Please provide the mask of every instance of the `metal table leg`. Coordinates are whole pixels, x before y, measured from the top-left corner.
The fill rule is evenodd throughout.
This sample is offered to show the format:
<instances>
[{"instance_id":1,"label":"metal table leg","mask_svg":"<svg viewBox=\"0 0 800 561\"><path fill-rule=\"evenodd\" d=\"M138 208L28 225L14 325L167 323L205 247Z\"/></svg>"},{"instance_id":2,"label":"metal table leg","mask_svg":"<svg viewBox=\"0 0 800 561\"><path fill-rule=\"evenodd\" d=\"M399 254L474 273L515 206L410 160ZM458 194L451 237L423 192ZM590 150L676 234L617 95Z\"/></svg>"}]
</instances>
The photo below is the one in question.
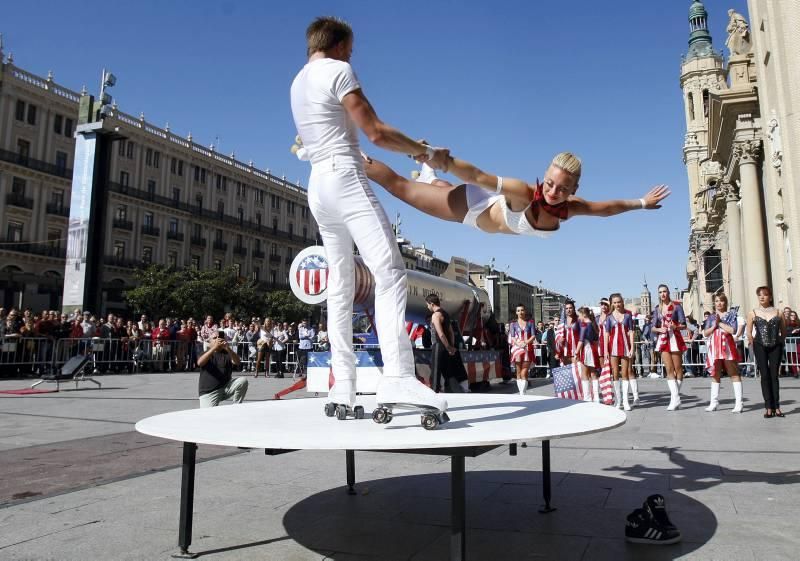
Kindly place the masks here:
<instances>
[{"instance_id":1,"label":"metal table leg","mask_svg":"<svg viewBox=\"0 0 800 561\"><path fill-rule=\"evenodd\" d=\"M350 495L355 495L357 494L354 488L355 478L354 450L346 450L346 463L347 493Z\"/></svg>"},{"instance_id":2,"label":"metal table leg","mask_svg":"<svg viewBox=\"0 0 800 561\"><path fill-rule=\"evenodd\" d=\"M464 561L466 558L466 545L465 541L466 535L465 508L465 456L451 456L451 524L450 557L450 561Z\"/></svg>"},{"instance_id":3,"label":"metal table leg","mask_svg":"<svg viewBox=\"0 0 800 561\"><path fill-rule=\"evenodd\" d=\"M191 543L192 537L193 507L195 472L195 465L197 445L195 443L185 442L183 449L182 480L181 485L180 517L179 526L179 542L180 552L171 556L175 558L192 559L196 558L198 554L189 552L188 549Z\"/></svg>"},{"instance_id":4,"label":"metal table leg","mask_svg":"<svg viewBox=\"0 0 800 561\"><path fill-rule=\"evenodd\" d=\"M551 477L550 454L550 440L542 440L542 468L543 490L545 505L539 509L539 513L547 513L555 511L557 509L551 506L550 502L551 498Z\"/></svg>"}]
</instances>

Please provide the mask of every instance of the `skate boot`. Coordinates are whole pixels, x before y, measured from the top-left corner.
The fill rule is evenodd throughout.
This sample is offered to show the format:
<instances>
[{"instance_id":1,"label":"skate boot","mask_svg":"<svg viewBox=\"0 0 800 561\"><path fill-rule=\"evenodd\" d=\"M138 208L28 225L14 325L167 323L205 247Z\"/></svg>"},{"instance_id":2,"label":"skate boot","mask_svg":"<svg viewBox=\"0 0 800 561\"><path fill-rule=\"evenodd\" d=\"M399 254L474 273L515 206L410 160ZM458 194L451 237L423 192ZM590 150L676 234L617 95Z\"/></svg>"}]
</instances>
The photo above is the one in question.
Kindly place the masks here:
<instances>
[{"instance_id":1,"label":"skate boot","mask_svg":"<svg viewBox=\"0 0 800 561\"><path fill-rule=\"evenodd\" d=\"M675 528L666 528L660 525L650 514L646 509L637 509L627 516L625 530L626 540L632 543L662 545L673 544L678 542L681 538L680 532Z\"/></svg>"},{"instance_id":2,"label":"skate boot","mask_svg":"<svg viewBox=\"0 0 800 561\"><path fill-rule=\"evenodd\" d=\"M355 406L356 393L354 379L341 379L335 381L334 385L329 390L327 402L324 408L325 415L328 417L336 416L337 419L343 420L349 417L360 419L364 419L364 409L362 405Z\"/></svg>"},{"instance_id":3,"label":"skate boot","mask_svg":"<svg viewBox=\"0 0 800 561\"><path fill-rule=\"evenodd\" d=\"M421 425L428 430L433 430L439 425L448 421L449 417L446 412L447 406L446 400L412 376L388 376L384 375L379 382L376 394L377 407L373 412L373 420L380 424L386 424L391 422L394 409L416 411L421 412Z\"/></svg>"}]
</instances>

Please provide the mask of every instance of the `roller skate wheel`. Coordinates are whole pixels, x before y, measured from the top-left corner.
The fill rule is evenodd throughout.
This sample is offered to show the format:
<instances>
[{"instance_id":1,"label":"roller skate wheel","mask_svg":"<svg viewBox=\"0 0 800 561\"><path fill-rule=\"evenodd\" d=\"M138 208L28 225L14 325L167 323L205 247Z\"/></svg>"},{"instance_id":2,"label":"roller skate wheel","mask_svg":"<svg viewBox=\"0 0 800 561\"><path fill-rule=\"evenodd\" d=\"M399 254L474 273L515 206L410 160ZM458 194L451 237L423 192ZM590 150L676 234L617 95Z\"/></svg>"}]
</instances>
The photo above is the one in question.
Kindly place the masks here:
<instances>
[{"instance_id":1,"label":"roller skate wheel","mask_svg":"<svg viewBox=\"0 0 800 561\"><path fill-rule=\"evenodd\" d=\"M426 414L422 416L421 421L422 426L427 430L432 430L436 429L439 424L439 419L435 415L431 414Z\"/></svg>"},{"instance_id":2,"label":"roller skate wheel","mask_svg":"<svg viewBox=\"0 0 800 561\"><path fill-rule=\"evenodd\" d=\"M345 420L347 416L347 406L343 405L338 405L336 408L336 416L338 420Z\"/></svg>"},{"instance_id":3,"label":"roller skate wheel","mask_svg":"<svg viewBox=\"0 0 800 561\"><path fill-rule=\"evenodd\" d=\"M326 416L329 417L333 417L335 413L336 409L336 405L333 403L326 403L324 407L324 411Z\"/></svg>"},{"instance_id":4,"label":"roller skate wheel","mask_svg":"<svg viewBox=\"0 0 800 561\"><path fill-rule=\"evenodd\" d=\"M355 419L363 419L365 414L363 406L356 406L354 409L354 415Z\"/></svg>"},{"instance_id":5,"label":"roller skate wheel","mask_svg":"<svg viewBox=\"0 0 800 561\"><path fill-rule=\"evenodd\" d=\"M379 424L385 424L390 422L392 418L391 413L385 408L381 408L374 409L372 415L373 421Z\"/></svg>"}]
</instances>

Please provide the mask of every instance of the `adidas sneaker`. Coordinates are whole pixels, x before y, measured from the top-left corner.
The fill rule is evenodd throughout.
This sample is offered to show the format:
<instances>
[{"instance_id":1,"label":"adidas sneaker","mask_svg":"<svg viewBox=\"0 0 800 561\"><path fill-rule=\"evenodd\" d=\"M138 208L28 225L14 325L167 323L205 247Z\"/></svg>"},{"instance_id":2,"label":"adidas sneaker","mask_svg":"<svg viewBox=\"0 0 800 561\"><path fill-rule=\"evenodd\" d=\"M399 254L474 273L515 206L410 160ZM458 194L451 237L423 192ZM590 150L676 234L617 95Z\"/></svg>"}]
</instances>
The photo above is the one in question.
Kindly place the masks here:
<instances>
[{"instance_id":1,"label":"adidas sneaker","mask_svg":"<svg viewBox=\"0 0 800 561\"><path fill-rule=\"evenodd\" d=\"M665 545L677 543L681 538L680 533L675 529L668 529L661 526L653 519L645 509L637 509L627 516L625 532L627 542L642 544Z\"/></svg>"},{"instance_id":2,"label":"adidas sneaker","mask_svg":"<svg viewBox=\"0 0 800 561\"><path fill-rule=\"evenodd\" d=\"M665 499L661 494L654 494L647 498L643 505L643 509L647 511L650 516L654 519L657 524L666 529L674 530L681 534L670 520L666 512Z\"/></svg>"}]
</instances>

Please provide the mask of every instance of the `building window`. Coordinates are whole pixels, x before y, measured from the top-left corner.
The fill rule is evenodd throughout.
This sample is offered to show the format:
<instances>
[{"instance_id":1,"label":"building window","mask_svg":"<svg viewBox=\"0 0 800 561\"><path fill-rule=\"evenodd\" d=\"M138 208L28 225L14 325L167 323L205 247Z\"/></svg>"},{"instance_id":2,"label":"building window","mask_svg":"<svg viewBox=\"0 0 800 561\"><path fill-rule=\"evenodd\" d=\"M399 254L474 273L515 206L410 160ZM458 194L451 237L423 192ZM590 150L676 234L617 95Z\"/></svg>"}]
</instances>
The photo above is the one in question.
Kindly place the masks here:
<instances>
[{"instance_id":1,"label":"building window","mask_svg":"<svg viewBox=\"0 0 800 561\"><path fill-rule=\"evenodd\" d=\"M144 248L143 246L142 257L142 261L146 264L151 264L153 259L153 248L149 246L145 246Z\"/></svg>"},{"instance_id":2,"label":"building window","mask_svg":"<svg viewBox=\"0 0 800 561\"><path fill-rule=\"evenodd\" d=\"M280 210L280 199L279 197L275 195L271 195L271 208L275 210Z\"/></svg>"},{"instance_id":3,"label":"building window","mask_svg":"<svg viewBox=\"0 0 800 561\"><path fill-rule=\"evenodd\" d=\"M206 183L206 169L201 167L200 182L205 185Z\"/></svg>"},{"instance_id":4,"label":"building window","mask_svg":"<svg viewBox=\"0 0 800 561\"><path fill-rule=\"evenodd\" d=\"M25 117L25 102L22 100L16 100L16 111L15 116L17 121L24 121Z\"/></svg>"},{"instance_id":5,"label":"building window","mask_svg":"<svg viewBox=\"0 0 800 561\"><path fill-rule=\"evenodd\" d=\"M17 143L18 163L24 165L28 165L28 160L30 153L30 143L26 140L22 139L18 139Z\"/></svg>"},{"instance_id":6,"label":"building window","mask_svg":"<svg viewBox=\"0 0 800 561\"><path fill-rule=\"evenodd\" d=\"M153 157L153 152L152 148L147 148L146 151L146 163L147 167L152 165Z\"/></svg>"},{"instance_id":7,"label":"building window","mask_svg":"<svg viewBox=\"0 0 800 561\"><path fill-rule=\"evenodd\" d=\"M223 231L220 229L216 229L215 234L215 241L218 243L222 243L223 239Z\"/></svg>"},{"instance_id":8,"label":"building window","mask_svg":"<svg viewBox=\"0 0 800 561\"><path fill-rule=\"evenodd\" d=\"M270 251L270 255L277 255L277 247L275 243L272 243L271 246Z\"/></svg>"},{"instance_id":9,"label":"building window","mask_svg":"<svg viewBox=\"0 0 800 561\"><path fill-rule=\"evenodd\" d=\"M73 129L74 123L73 119L69 118L66 118L65 121L64 132L64 136L71 138L73 135Z\"/></svg>"},{"instance_id":10,"label":"building window","mask_svg":"<svg viewBox=\"0 0 800 561\"><path fill-rule=\"evenodd\" d=\"M273 218L272 228L273 230L273 234L277 233L278 225L278 220L277 218Z\"/></svg>"},{"instance_id":11,"label":"building window","mask_svg":"<svg viewBox=\"0 0 800 561\"><path fill-rule=\"evenodd\" d=\"M257 238L254 241L255 246L254 247L254 248L256 252L260 252L261 250L261 239Z\"/></svg>"},{"instance_id":12,"label":"building window","mask_svg":"<svg viewBox=\"0 0 800 561\"><path fill-rule=\"evenodd\" d=\"M125 149L126 141L123 139L118 141L118 154L121 158L125 156Z\"/></svg>"},{"instance_id":13,"label":"building window","mask_svg":"<svg viewBox=\"0 0 800 561\"><path fill-rule=\"evenodd\" d=\"M303 233L303 239L307 239L308 235L308 228L304 226L302 231Z\"/></svg>"},{"instance_id":14,"label":"building window","mask_svg":"<svg viewBox=\"0 0 800 561\"><path fill-rule=\"evenodd\" d=\"M29 104L27 112L27 123L31 125L36 125L36 120L37 108L34 104Z\"/></svg>"},{"instance_id":15,"label":"building window","mask_svg":"<svg viewBox=\"0 0 800 561\"><path fill-rule=\"evenodd\" d=\"M182 160L178 160L178 169L177 174L182 177L183 175L183 169L184 163Z\"/></svg>"},{"instance_id":16,"label":"building window","mask_svg":"<svg viewBox=\"0 0 800 561\"><path fill-rule=\"evenodd\" d=\"M202 226L199 224L193 224L193 237L198 239L202 237Z\"/></svg>"},{"instance_id":17,"label":"building window","mask_svg":"<svg viewBox=\"0 0 800 561\"><path fill-rule=\"evenodd\" d=\"M153 167L157 169L159 168L160 162L160 153L159 151L155 151L153 157Z\"/></svg>"},{"instance_id":18,"label":"building window","mask_svg":"<svg viewBox=\"0 0 800 561\"><path fill-rule=\"evenodd\" d=\"M154 214L151 212L145 212L143 218L143 223L145 227L152 228L154 225Z\"/></svg>"},{"instance_id":19,"label":"building window","mask_svg":"<svg viewBox=\"0 0 800 561\"><path fill-rule=\"evenodd\" d=\"M703 253L703 263L706 293L715 293L723 287L723 277L721 251L718 249L709 249Z\"/></svg>"},{"instance_id":20,"label":"building window","mask_svg":"<svg viewBox=\"0 0 800 561\"><path fill-rule=\"evenodd\" d=\"M691 93L688 93L687 102L689 113L690 120L693 121L695 120L695 111L693 93L689 92Z\"/></svg>"},{"instance_id":21,"label":"building window","mask_svg":"<svg viewBox=\"0 0 800 561\"><path fill-rule=\"evenodd\" d=\"M270 273L270 282L273 286L274 285L277 283L277 271L273 270L271 270Z\"/></svg>"},{"instance_id":22,"label":"building window","mask_svg":"<svg viewBox=\"0 0 800 561\"><path fill-rule=\"evenodd\" d=\"M178 232L178 228L179 224L178 219L174 218L170 218L169 223L169 232L175 234Z\"/></svg>"},{"instance_id":23,"label":"building window","mask_svg":"<svg viewBox=\"0 0 800 561\"><path fill-rule=\"evenodd\" d=\"M20 196L24 196L26 189L26 180L18 177L14 177L12 181L12 193Z\"/></svg>"},{"instance_id":24,"label":"building window","mask_svg":"<svg viewBox=\"0 0 800 561\"><path fill-rule=\"evenodd\" d=\"M179 202L180 200L180 189L178 188L174 188L173 186L173 199L175 202Z\"/></svg>"},{"instance_id":25,"label":"building window","mask_svg":"<svg viewBox=\"0 0 800 561\"><path fill-rule=\"evenodd\" d=\"M62 134L63 126L63 116L57 113L54 117L54 127L53 129L55 134Z\"/></svg>"},{"instance_id":26,"label":"building window","mask_svg":"<svg viewBox=\"0 0 800 561\"><path fill-rule=\"evenodd\" d=\"M196 270L200 268L200 256L195 255L191 255L191 267Z\"/></svg>"},{"instance_id":27,"label":"building window","mask_svg":"<svg viewBox=\"0 0 800 561\"><path fill-rule=\"evenodd\" d=\"M120 171L120 184L123 186L129 186L130 176L128 172L124 171Z\"/></svg>"},{"instance_id":28,"label":"building window","mask_svg":"<svg viewBox=\"0 0 800 561\"><path fill-rule=\"evenodd\" d=\"M213 266L215 270L220 271L222 270L222 260L218 259L215 259L213 263Z\"/></svg>"},{"instance_id":29,"label":"building window","mask_svg":"<svg viewBox=\"0 0 800 561\"><path fill-rule=\"evenodd\" d=\"M293 225L291 222L288 226L288 230L289 238L291 239L293 236Z\"/></svg>"},{"instance_id":30,"label":"building window","mask_svg":"<svg viewBox=\"0 0 800 561\"><path fill-rule=\"evenodd\" d=\"M236 241L237 239L236 247L243 247L243 238L242 234L237 234L237 236Z\"/></svg>"},{"instance_id":31,"label":"building window","mask_svg":"<svg viewBox=\"0 0 800 561\"><path fill-rule=\"evenodd\" d=\"M239 277L241 276L241 264L239 263L234 263L233 265L234 271L236 276Z\"/></svg>"},{"instance_id":32,"label":"building window","mask_svg":"<svg viewBox=\"0 0 800 561\"><path fill-rule=\"evenodd\" d=\"M55 158L55 164L58 170L63 173L67 167L67 162L68 154L61 151L57 151Z\"/></svg>"},{"instance_id":33,"label":"building window","mask_svg":"<svg viewBox=\"0 0 800 561\"><path fill-rule=\"evenodd\" d=\"M201 214L202 214L203 206L203 197L201 194L197 194L196 197L196 202Z\"/></svg>"},{"instance_id":34,"label":"building window","mask_svg":"<svg viewBox=\"0 0 800 561\"><path fill-rule=\"evenodd\" d=\"M293 251L291 247L287 247L286 254L287 261L291 261L293 257Z\"/></svg>"},{"instance_id":35,"label":"building window","mask_svg":"<svg viewBox=\"0 0 800 561\"><path fill-rule=\"evenodd\" d=\"M194 169L194 180L195 182L199 182L200 178L200 168L199 166L195 166Z\"/></svg>"},{"instance_id":36,"label":"building window","mask_svg":"<svg viewBox=\"0 0 800 561\"><path fill-rule=\"evenodd\" d=\"M148 195L152 198L155 195L156 191L156 184L155 180L148 180L147 183L147 191Z\"/></svg>"},{"instance_id":37,"label":"building window","mask_svg":"<svg viewBox=\"0 0 800 561\"><path fill-rule=\"evenodd\" d=\"M243 208L239 207L238 210L238 219L240 223L243 223L244 219L244 212Z\"/></svg>"},{"instance_id":38,"label":"building window","mask_svg":"<svg viewBox=\"0 0 800 561\"><path fill-rule=\"evenodd\" d=\"M167 263L168 267L175 269L177 268L178 256L177 252L175 251L169 251L168 254L167 259Z\"/></svg>"},{"instance_id":39,"label":"building window","mask_svg":"<svg viewBox=\"0 0 800 561\"><path fill-rule=\"evenodd\" d=\"M63 208L64 204L64 197L65 193L63 189L55 189L51 195L51 202L55 207L59 208Z\"/></svg>"},{"instance_id":40,"label":"building window","mask_svg":"<svg viewBox=\"0 0 800 561\"><path fill-rule=\"evenodd\" d=\"M116 218L119 220L123 221L127 219L127 205L118 205L116 211Z\"/></svg>"},{"instance_id":41,"label":"building window","mask_svg":"<svg viewBox=\"0 0 800 561\"><path fill-rule=\"evenodd\" d=\"M217 207L217 211L220 218L224 217L224 203L223 201L219 201Z\"/></svg>"},{"instance_id":42,"label":"building window","mask_svg":"<svg viewBox=\"0 0 800 561\"><path fill-rule=\"evenodd\" d=\"M126 154L128 159L133 159L134 155L134 143L129 141L126 144Z\"/></svg>"},{"instance_id":43,"label":"building window","mask_svg":"<svg viewBox=\"0 0 800 561\"><path fill-rule=\"evenodd\" d=\"M254 267L251 273L251 279L252 281L257 282L261 279L259 279L259 274L260 272L258 267Z\"/></svg>"},{"instance_id":44,"label":"building window","mask_svg":"<svg viewBox=\"0 0 800 561\"><path fill-rule=\"evenodd\" d=\"M57 248L61 247L62 238L62 234L60 230L56 229L48 229L47 234L47 243L52 247Z\"/></svg>"},{"instance_id":45,"label":"building window","mask_svg":"<svg viewBox=\"0 0 800 561\"><path fill-rule=\"evenodd\" d=\"M23 223L14 221L9 221L7 229L7 241L12 242L21 242L23 234Z\"/></svg>"},{"instance_id":46,"label":"building window","mask_svg":"<svg viewBox=\"0 0 800 561\"><path fill-rule=\"evenodd\" d=\"M172 157L171 160L170 172L173 174L175 174L177 169L177 159L174 157Z\"/></svg>"},{"instance_id":47,"label":"building window","mask_svg":"<svg viewBox=\"0 0 800 561\"><path fill-rule=\"evenodd\" d=\"M114 257L118 259L124 259L125 255L125 241L114 241Z\"/></svg>"},{"instance_id":48,"label":"building window","mask_svg":"<svg viewBox=\"0 0 800 561\"><path fill-rule=\"evenodd\" d=\"M261 213L256 213L256 223L259 228L261 227L262 221L262 217Z\"/></svg>"}]
</instances>

